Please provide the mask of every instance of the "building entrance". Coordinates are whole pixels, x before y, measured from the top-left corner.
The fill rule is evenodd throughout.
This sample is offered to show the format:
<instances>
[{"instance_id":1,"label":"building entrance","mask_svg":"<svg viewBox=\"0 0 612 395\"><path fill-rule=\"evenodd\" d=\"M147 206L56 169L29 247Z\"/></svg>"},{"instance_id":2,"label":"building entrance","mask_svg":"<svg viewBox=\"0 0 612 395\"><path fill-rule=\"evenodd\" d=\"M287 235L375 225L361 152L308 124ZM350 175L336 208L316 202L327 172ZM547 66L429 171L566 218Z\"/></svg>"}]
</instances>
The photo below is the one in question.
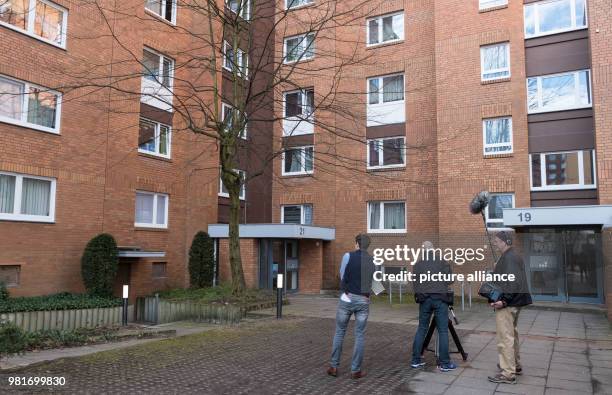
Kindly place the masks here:
<instances>
[{"instance_id":1,"label":"building entrance","mask_svg":"<svg viewBox=\"0 0 612 395\"><path fill-rule=\"evenodd\" d=\"M279 273L283 274L285 291L294 292L298 290L299 286L299 269L298 240L260 239L259 244L259 287L265 289L276 289L277 277Z\"/></svg>"}]
</instances>

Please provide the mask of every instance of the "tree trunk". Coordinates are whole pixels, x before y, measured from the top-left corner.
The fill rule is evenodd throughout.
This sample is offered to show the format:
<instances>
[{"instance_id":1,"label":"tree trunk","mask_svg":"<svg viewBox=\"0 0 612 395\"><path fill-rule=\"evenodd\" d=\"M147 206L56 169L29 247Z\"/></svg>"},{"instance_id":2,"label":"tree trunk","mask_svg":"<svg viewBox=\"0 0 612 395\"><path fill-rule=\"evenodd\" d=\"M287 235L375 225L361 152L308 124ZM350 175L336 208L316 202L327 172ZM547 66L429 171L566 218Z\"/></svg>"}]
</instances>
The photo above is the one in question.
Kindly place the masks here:
<instances>
[{"instance_id":1,"label":"tree trunk","mask_svg":"<svg viewBox=\"0 0 612 395\"><path fill-rule=\"evenodd\" d=\"M236 188L232 186L228 190L230 197L230 209L229 232L229 253L232 282L232 291L233 295L242 295L245 289L245 282L241 259L239 234L240 206L240 200L239 196L240 192L240 186Z\"/></svg>"}]
</instances>

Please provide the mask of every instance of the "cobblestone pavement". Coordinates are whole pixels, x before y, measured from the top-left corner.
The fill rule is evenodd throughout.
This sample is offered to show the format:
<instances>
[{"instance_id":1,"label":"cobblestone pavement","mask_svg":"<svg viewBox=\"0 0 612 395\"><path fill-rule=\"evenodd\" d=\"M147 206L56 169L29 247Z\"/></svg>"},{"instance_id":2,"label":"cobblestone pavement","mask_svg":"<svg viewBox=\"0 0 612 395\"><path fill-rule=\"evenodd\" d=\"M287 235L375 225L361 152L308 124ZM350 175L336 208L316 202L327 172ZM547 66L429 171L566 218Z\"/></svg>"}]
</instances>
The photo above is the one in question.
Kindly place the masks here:
<instances>
[{"instance_id":1,"label":"cobblestone pavement","mask_svg":"<svg viewBox=\"0 0 612 395\"><path fill-rule=\"evenodd\" d=\"M474 308L460 315L461 325L457 328L469 357L467 362L460 361L458 354L452 356L461 366L454 372L440 373L435 370L432 353L427 353L428 368L415 371L408 366L412 338L416 329L414 305L395 308L376 304L372 306L372 319L368 324L364 369L369 373L366 378L356 381L350 379L349 370L353 339L352 334L347 335L340 376L334 379L325 374L335 322L331 317L336 300L313 298L293 301L291 306L286 309L287 317L280 321L270 317L249 320L237 327L220 329L181 338L167 340L76 358L66 359L13 372L10 376L66 376L66 387L42 388L27 387L18 389L27 393L54 391L64 393L110 393L291 394L393 394L410 393L478 395L504 393L527 394L612 394L612 339L609 325L601 315L592 314L525 310L521 315L519 328L523 334L521 354L524 373L515 385L493 384L485 378L494 372L497 361L493 316L490 310ZM0 393L17 392L8 386L6 372L0 385Z\"/></svg>"}]
</instances>

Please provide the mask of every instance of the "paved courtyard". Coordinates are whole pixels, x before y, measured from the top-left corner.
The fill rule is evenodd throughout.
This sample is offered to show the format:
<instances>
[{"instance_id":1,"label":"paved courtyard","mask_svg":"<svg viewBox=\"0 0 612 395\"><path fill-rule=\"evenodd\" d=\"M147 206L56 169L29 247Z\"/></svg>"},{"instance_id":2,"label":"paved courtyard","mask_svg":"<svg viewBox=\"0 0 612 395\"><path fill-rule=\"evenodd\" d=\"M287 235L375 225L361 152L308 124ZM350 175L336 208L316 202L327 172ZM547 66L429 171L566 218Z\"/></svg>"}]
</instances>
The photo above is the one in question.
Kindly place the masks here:
<instances>
[{"instance_id":1,"label":"paved courtyard","mask_svg":"<svg viewBox=\"0 0 612 395\"><path fill-rule=\"evenodd\" d=\"M412 339L416 328L416 309L414 305L390 306L383 303L374 303L368 328L364 366L369 376L359 381L350 380L349 370L353 339L351 333L347 338L339 377L334 379L325 375L334 326L335 299L319 297L313 298L297 297L284 310L285 318L279 322L271 316L272 310L266 311L236 327L219 329L184 337L154 342L77 358L70 358L3 374L0 393L16 392L33 393L53 391L63 393L129 393L274 394L396 394L404 393L457 394L472 395L502 393L529 394L567 394L612 393L612 333L604 316L600 314L527 310L521 312L522 353L524 372L516 385L493 384L486 380L487 375L494 373L497 357L494 336L494 318L490 308L475 305L470 312L458 313L461 323L457 328L470 359L464 363L456 353L452 355L461 367L454 372L440 373L435 370L432 352L427 354L428 368L415 371L408 366ZM7 376L65 376L65 387L8 387Z\"/></svg>"}]
</instances>

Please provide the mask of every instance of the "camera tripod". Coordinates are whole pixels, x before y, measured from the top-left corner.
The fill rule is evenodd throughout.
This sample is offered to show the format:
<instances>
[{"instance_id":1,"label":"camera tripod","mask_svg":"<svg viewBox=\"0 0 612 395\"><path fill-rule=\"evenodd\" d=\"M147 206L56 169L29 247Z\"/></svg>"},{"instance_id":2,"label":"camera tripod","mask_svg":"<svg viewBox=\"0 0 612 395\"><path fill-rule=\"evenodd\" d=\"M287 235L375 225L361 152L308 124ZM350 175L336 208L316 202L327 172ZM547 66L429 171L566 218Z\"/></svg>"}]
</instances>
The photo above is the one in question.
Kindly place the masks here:
<instances>
[{"instance_id":1,"label":"camera tripod","mask_svg":"<svg viewBox=\"0 0 612 395\"><path fill-rule=\"evenodd\" d=\"M459 338L454 328L453 323L454 319L455 324L459 326L459 322L454 313L454 310L452 306L449 306L449 310L448 329L451 335L459 353L461 354L463 361L466 361L468 357L468 353L465 352L462 346ZM427 348L430 342L437 325L435 317L432 317L430 325L426 336L424 340L423 345L421 349L423 355L426 350L435 352L437 357L437 350L431 350ZM452 316L452 321L450 317L450 316Z\"/></svg>"}]
</instances>

